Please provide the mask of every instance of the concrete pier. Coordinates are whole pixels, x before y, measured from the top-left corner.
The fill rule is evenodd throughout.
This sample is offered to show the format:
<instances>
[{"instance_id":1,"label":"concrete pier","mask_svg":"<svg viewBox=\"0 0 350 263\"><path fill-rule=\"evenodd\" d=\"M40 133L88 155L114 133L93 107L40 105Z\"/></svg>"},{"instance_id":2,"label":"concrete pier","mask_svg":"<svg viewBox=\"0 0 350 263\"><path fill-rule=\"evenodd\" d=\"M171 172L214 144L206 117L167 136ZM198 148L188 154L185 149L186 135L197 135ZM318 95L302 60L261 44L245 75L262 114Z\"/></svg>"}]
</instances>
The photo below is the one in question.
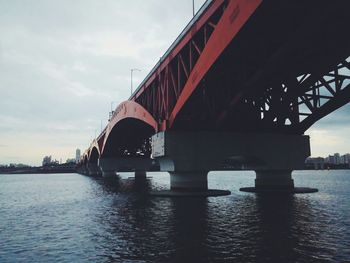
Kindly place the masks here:
<instances>
[{"instance_id":1,"label":"concrete pier","mask_svg":"<svg viewBox=\"0 0 350 263\"><path fill-rule=\"evenodd\" d=\"M89 176L98 177L96 176L101 176L101 174L102 174L100 169L98 165L94 163L89 163L86 165L87 169L87 173Z\"/></svg>"},{"instance_id":2,"label":"concrete pier","mask_svg":"<svg viewBox=\"0 0 350 263\"><path fill-rule=\"evenodd\" d=\"M109 171L103 170L102 171L102 177L107 178L111 178L115 176L116 176L116 171L112 170L107 170Z\"/></svg>"},{"instance_id":3,"label":"concrete pier","mask_svg":"<svg viewBox=\"0 0 350 263\"><path fill-rule=\"evenodd\" d=\"M149 158L135 157L121 157L117 158L101 158L98 160L98 164L102 172L102 177L107 177L114 176L116 172L135 171L135 179L142 180L146 180L146 171L150 169L153 160Z\"/></svg>"},{"instance_id":4,"label":"concrete pier","mask_svg":"<svg viewBox=\"0 0 350 263\"><path fill-rule=\"evenodd\" d=\"M258 188L265 189L282 188L289 189L294 188L294 181L292 178L292 171L290 170L260 170L256 171L255 187Z\"/></svg>"},{"instance_id":5,"label":"concrete pier","mask_svg":"<svg viewBox=\"0 0 350 263\"><path fill-rule=\"evenodd\" d=\"M171 191L192 192L204 191L208 190L207 177L208 171L237 169L242 168L256 171L255 189L267 191L284 190L290 192L295 189L293 180L291 176L292 170L303 168L305 159L310 155L310 150L309 137L300 135L269 134L213 132L171 132L167 131L156 134L152 138L152 154L159 162L161 171L166 171L170 173L170 179Z\"/></svg>"},{"instance_id":6,"label":"concrete pier","mask_svg":"<svg viewBox=\"0 0 350 263\"><path fill-rule=\"evenodd\" d=\"M207 171L193 171L191 172L170 172L170 189L174 191L204 191L208 190Z\"/></svg>"},{"instance_id":7,"label":"concrete pier","mask_svg":"<svg viewBox=\"0 0 350 263\"><path fill-rule=\"evenodd\" d=\"M264 171L256 171L255 187L248 187L240 188L240 191L256 193L313 193L319 190L315 188L301 187L294 187L294 181L292 178L292 170L266 170Z\"/></svg>"}]
</instances>

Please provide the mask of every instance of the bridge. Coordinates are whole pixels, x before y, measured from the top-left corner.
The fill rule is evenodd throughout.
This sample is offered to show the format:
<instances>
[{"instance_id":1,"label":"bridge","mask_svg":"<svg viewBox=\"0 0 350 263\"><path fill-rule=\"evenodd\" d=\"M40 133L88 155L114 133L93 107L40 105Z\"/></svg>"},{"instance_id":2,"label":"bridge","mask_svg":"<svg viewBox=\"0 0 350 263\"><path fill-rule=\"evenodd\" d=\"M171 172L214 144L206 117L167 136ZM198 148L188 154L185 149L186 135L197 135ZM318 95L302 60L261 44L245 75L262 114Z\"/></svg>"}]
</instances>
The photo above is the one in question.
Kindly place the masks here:
<instances>
[{"instance_id":1,"label":"bridge","mask_svg":"<svg viewBox=\"0 0 350 263\"><path fill-rule=\"evenodd\" d=\"M291 174L293 170L302 168L306 157L310 156L310 146L309 137L304 135L305 131L322 118L350 101L350 42L348 22L348 0L311 0L307 1L275 0L208 0L202 7L131 96L116 108L108 124L86 151L80 163L80 172L92 175L115 176L116 171L135 171L136 178L144 178L146 172L157 164L161 171L169 171L171 190L183 192L208 192L207 175L209 171L243 169L256 171L255 187L241 190L256 191L287 191L292 192L315 191L315 189L302 189L295 187Z\"/></svg>"}]
</instances>

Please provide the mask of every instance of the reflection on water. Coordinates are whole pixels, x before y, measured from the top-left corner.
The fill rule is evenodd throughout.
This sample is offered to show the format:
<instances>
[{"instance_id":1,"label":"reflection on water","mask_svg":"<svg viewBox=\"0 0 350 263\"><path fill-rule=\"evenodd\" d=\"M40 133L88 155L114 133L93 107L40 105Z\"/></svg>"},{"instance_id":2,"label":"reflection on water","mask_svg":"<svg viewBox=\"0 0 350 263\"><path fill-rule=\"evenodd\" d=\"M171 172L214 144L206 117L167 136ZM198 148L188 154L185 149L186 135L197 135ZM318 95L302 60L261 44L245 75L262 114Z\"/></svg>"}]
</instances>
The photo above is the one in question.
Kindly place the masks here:
<instances>
[{"instance_id":1,"label":"reflection on water","mask_svg":"<svg viewBox=\"0 0 350 263\"><path fill-rule=\"evenodd\" d=\"M0 262L46 262L50 261L71 262L215 262L345 262L350 259L350 208L347 200L350 195L350 176L345 172L334 172L327 176L313 171L295 173L294 177L297 185L319 187L320 193L301 195L259 195L237 192L238 187L251 185L254 177L252 174L233 173L218 173L211 175L209 185L213 185L217 188L230 190L232 195L223 197L197 198L165 198L153 197L148 194L151 190L167 188L169 179L167 174L151 174L154 178L142 182L129 179L127 174L118 180L108 181L76 175L0 175L0 213L2 217L0 224Z\"/></svg>"}]
</instances>

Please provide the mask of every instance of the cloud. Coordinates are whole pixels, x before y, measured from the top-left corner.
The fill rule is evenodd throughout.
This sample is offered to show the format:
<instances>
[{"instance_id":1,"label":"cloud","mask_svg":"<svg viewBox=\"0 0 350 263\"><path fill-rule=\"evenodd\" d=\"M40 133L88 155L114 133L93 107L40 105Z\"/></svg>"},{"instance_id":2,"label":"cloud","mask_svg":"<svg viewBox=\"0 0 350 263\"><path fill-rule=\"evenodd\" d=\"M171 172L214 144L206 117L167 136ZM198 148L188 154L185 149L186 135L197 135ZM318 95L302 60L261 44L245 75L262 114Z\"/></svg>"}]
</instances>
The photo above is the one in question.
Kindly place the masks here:
<instances>
[{"instance_id":1,"label":"cloud","mask_svg":"<svg viewBox=\"0 0 350 263\"><path fill-rule=\"evenodd\" d=\"M337 136L333 134L327 130L322 130L314 129L316 130L311 130L309 133L311 140L311 144L316 144L320 146L333 147L338 145L342 143L342 139Z\"/></svg>"},{"instance_id":2,"label":"cloud","mask_svg":"<svg viewBox=\"0 0 350 263\"><path fill-rule=\"evenodd\" d=\"M321 156L325 157L336 152L343 154L350 152L349 146L350 144L350 139L348 135L350 134L350 127L345 125L339 126L340 125L330 126L325 126L322 124L313 127L305 133L310 136L310 140L312 156Z\"/></svg>"},{"instance_id":3,"label":"cloud","mask_svg":"<svg viewBox=\"0 0 350 263\"><path fill-rule=\"evenodd\" d=\"M350 152L350 125L349 127L350 119L350 104L345 105L337 110L326 116L314 124L305 134L310 135L311 151L313 156L327 156L334 153L334 152L338 152L342 154Z\"/></svg>"},{"instance_id":4,"label":"cloud","mask_svg":"<svg viewBox=\"0 0 350 263\"><path fill-rule=\"evenodd\" d=\"M121 1L109 0L98 1L92 0L60 1L32 0L0 0L0 145L7 145L0 148L0 161L9 156L19 156L16 160L23 163L40 164L43 156L49 154L64 159L74 156L75 148L85 149L101 128L101 123L106 124L112 101L115 107L130 96L130 69L135 67L143 70L134 74L134 87L139 84L190 20L192 16L192 2L187 0L147 0ZM350 107L347 106L340 111L325 118L311 128L314 148L321 147L332 147L323 145L321 131L329 131L329 139L337 148L342 146L331 135L343 137L349 124ZM195 0L197 9L205 0ZM330 132L328 128L336 126L339 131ZM320 148L319 152L323 154L324 148Z\"/></svg>"},{"instance_id":5,"label":"cloud","mask_svg":"<svg viewBox=\"0 0 350 263\"><path fill-rule=\"evenodd\" d=\"M347 104L337 110L326 116L315 124L316 125L319 127L322 126L348 126L350 122L350 103Z\"/></svg>"}]
</instances>

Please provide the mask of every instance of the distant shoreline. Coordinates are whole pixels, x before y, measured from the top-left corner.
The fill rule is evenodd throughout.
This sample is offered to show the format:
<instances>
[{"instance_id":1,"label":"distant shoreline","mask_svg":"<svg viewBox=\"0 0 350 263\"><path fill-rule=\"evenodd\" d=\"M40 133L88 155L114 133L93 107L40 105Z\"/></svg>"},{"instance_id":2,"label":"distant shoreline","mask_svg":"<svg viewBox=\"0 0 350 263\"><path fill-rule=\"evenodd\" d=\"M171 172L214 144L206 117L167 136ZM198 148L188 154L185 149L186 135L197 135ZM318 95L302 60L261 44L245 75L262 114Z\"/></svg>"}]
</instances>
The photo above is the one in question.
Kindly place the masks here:
<instances>
[{"instance_id":1,"label":"distant shoreline","mask_svg":"<svg viewBox=\"0 0 350 263\"><path fill-rule=\"evenodd\" d=\"M0 174L52 174L63 173L61 174L70 173L78 173L75 167L70 167L58 168L52 167L48 168L44 167L30 167L32 168L24 169L0 169ZM344 170L350 170L350 168L348 167L334 167L327 169L328 168L322 169L316 169L308 167L303 168L305 169L298 169L294 171L298 171L308 170L323 171ZM251 171L249 170L240 170L238 169L226 170L225 169L221 171Z\"/></svg>"},{"instance_id":2,"label":"distant shoreline","mask_svg":"<svg viewBox=\"0 0 350 263\"><path fill-rule=\"evenodd\" d=\"M0 174L40 174L61 173L75 173L76 171L76 164L60 164L62 165L52 166L31 167L0 167Z\"/></svg>"}]
</instances>

